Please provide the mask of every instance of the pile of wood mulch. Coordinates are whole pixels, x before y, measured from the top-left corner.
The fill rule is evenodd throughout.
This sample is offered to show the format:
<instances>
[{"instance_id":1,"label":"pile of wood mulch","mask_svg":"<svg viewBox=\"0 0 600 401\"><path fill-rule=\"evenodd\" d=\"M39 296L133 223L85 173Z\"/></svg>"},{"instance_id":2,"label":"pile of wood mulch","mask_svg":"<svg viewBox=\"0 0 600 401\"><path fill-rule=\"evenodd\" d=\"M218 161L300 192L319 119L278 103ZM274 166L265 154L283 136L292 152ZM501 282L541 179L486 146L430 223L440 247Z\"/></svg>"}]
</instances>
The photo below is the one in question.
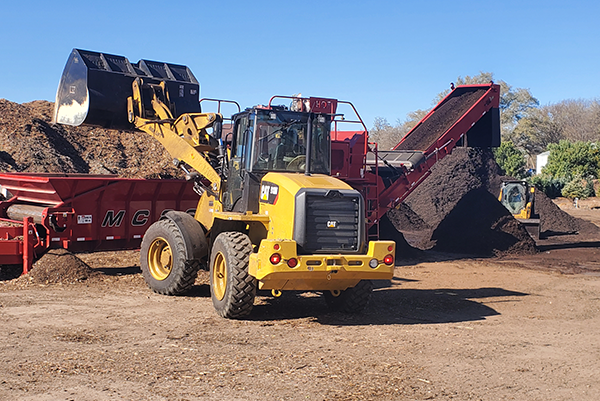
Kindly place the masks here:
<instances>
[{"instance_id":1,"label":"pile of wood mulch","mask_svg":"<svg viewBox=\"0 0 600 401\"><path fill-rule=\"evenodd\" d=\"M56 173L116 174L121 177L130 178L163 178L182 177L181 172L173 166L172 159L160 143L145 133L125 131L117 131L91 127L72 127L52 123L53 103L45 101L37 101L19 104L0 98L0 171L8 172Z\"/></svg>"},{"instance_id":2,"label":"pile of wood mulch","mask_svg":"<svg viewBox=\"0 0 600 401\"><path fill-rule=\"evenodd\" d=\"M29 278L32 283L37 284L55 284L59 283L66 284L70 284L85 281L92 278L98 277L101 273L93 269L75 255L64 249L51 249L35 262L32 269L29 273Z\"/></svg>"}]
</instances>

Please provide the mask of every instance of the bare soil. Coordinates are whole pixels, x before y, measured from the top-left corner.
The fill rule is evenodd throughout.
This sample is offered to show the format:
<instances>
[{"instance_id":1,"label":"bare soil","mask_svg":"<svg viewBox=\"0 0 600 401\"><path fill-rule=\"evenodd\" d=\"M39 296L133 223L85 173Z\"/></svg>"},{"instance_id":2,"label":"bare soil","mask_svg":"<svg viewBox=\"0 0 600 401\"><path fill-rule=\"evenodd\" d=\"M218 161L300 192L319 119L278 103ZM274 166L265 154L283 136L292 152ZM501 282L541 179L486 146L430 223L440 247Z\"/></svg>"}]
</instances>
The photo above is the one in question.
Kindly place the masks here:
<instances>
[{"instance_id":1,"label":"bare soil","mask_svg":"<svg viewBox=\"0 0 600 401\"><path fill-rule=\"evenodd\" d=\"M386 399L483 400L596 400L600 390L600 336L600 238L562 234L538 242L539 254L464 259L454 254L426 251L415 259L401 260L391 283L379 283L367 310L358 316L330 312L319 294L305 293L286 294L278 299L260 293L250 319L241 321L220 319L212 309L206 273L202 273L188 296L169 297L151 293L140 274L137 251L95 253L77 255L93 273L85 279L69 277L41 282L32 275L0 282L0 348L0 400L186 400L209 399L270 400L301 399L324 400ZM600 210L589 208L572 209L568 201L557 201L565 210L589 221L600 221Z\"/></svg>"}]
</instances>

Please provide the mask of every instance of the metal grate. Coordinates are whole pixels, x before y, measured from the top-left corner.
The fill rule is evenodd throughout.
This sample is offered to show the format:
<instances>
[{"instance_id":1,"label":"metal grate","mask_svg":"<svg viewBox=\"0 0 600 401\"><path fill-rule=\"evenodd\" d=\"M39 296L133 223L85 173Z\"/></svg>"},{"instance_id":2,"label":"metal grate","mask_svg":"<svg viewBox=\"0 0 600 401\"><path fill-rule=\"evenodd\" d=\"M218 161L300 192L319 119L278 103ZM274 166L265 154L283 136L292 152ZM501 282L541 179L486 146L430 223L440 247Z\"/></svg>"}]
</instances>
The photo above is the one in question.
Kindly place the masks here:
<instances>
[{"instance_id":1,"label":"metal grate","mask_svg":"<svg viewBox=\"0 0 600 401\"><path fill-rule=\"evenodd\" d=\"M357 251L360 246L360 197L347 197L330 198L320 195L308 194L306 201L306 242L303 250L310 252L321 251Z\"/></svg>"}]
</instances>

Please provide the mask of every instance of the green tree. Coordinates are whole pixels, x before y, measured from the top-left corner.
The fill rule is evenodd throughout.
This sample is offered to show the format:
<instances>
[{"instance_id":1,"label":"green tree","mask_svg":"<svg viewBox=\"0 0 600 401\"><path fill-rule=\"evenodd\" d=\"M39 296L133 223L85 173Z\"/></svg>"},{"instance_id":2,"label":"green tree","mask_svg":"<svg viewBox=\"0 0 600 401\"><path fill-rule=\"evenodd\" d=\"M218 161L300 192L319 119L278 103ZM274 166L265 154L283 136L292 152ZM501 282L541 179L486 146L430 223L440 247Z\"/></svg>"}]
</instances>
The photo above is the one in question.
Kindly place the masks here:
<instances>
[{"instance_id":1,"label":"green tree","mask_svg":"<svg viewBox=\"0 0 600 401\"><path fill-rule=\"evenodd\" d=\"M594 190L592 180L588 178L584 178L577 176L570 181L562 188L561 195L568 198L572 199L577 198L584 199L594 195Z\"/></svg>"},{"instance_id":2,"label":"green tree","mask_svg":"<svg viewBox=\"0 0 600 401\"><path fill-rule=\"evenodd\" d=\"M526 174L525 168L526 164L523 152L516 147L512 142L502 142L500 146L494 150L494 156L496 161L500 167L504 171L506 175L516 178L525 178Z\"/></svg>"},{"instance_id":3,"label":"green tree","mask_svg":"<svg viewBox=\"0 0 600 401\"><path fill-rule=\"evenodd\" d=\"M600 150L595 143L589 142L570 142L562 139L559 143L549 144L548 149L550 152L547 163L543 170L543 174L556 178L563 178L571 180L577 177L588 178L598 178L600 167Z\"/></svg>"}]
</instances>

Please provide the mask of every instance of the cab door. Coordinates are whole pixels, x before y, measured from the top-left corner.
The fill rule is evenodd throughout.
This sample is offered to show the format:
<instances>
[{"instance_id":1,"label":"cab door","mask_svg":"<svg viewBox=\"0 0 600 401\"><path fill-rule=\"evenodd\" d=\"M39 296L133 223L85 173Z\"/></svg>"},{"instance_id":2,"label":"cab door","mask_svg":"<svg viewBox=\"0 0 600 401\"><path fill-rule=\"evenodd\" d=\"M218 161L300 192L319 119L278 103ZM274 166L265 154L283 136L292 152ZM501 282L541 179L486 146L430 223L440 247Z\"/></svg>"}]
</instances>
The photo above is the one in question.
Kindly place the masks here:
<instances>
[{"instance_id":1,"label":"cab door","mask_svg":"<svg viewBox=\"0 0 600 401\"><path fill-rule=\"evenodd\" d=\"M255 117L253 113L246 113L234 118L234 128L227 184L227 190L224 196L224 207L226 211L244 212L251 211L258 214L259 208L260 177L250 172L251 155L253 139Z\"/></svg>"},{"instance_id":2,"label":"cab door","mask_svg":"<svg viewBox=\"0 0 600 401\"><path fill-rule=\"evenodd\" d=\"M237 117L234 122L234 129L230 146L230 156L228 169L227 188L223 201L225 210L233 212L235 204L240 202L243 190L243 175L245 158L245 150L247 149L246 142L251 134L248 122L248 114Z\"/></svg>"}]
</instances>

